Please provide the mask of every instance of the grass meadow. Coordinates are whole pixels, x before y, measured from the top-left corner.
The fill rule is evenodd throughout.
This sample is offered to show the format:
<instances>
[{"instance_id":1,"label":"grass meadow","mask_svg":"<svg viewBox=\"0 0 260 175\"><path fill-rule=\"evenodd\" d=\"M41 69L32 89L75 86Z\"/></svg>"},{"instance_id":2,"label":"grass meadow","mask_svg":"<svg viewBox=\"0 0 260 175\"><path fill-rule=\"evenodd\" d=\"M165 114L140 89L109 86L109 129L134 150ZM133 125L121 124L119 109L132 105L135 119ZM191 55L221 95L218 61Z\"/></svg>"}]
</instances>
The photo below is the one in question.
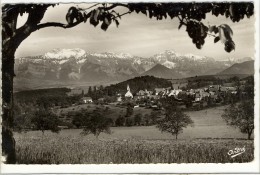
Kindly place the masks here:
<instances>
[{"instance_id":1,"label":"grass meadow","mask_svg":"<svg viewBox=\"0 0 260 175\"><path fill-rule=\"evenodd\" d=\"M15 133L16 144L18 164L105 164L152 163L216 163L249 162L254 159L254 144L253 140L245 140L246 135L241 133L237 129L227 126L221 117L223 107L219 107L210 109L192 112L187 112L194 121L194 127L187 127L176 141L172 135L166 133L162 133L154 126L126 127L115 127L111 128L113 134L109 135L102 133L98 140L92 135L82 136L80 129L63 130L58 134L53 133L46 131L44 135L39 131L32 131L25 133ZM245 147L245 152L233 158L229 156L227 151Z\"/></svg>"}]
</instances>

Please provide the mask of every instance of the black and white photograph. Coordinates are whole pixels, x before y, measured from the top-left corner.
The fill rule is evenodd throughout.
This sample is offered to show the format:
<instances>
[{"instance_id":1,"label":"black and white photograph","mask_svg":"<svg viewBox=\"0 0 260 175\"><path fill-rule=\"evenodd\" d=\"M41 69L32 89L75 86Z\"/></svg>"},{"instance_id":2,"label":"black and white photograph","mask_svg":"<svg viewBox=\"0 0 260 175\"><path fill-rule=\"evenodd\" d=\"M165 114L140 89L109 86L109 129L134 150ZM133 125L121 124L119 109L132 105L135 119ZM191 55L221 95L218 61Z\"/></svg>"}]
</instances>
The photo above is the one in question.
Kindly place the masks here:
<instances>
[{"instance_id":1,"label":"black and white photograph","mask_svg":"<svg viewBox=\"0 0 260 175\"><path fill-rule=\"evenodd\" d=\"M207 164L234 165L250 165L259 162L259 149L256 143L259 139L259 65L256 35L259 36L256 25L259 18L258 6L255 1L175 2L88 2L10 3L5 1L2 5L2 99L2 147L1 166L16 165L107 165L107 167L114 165L176 165L203 164L206 172ZM228 172L239 171L230 168ZM257 169L251 169L254 173Z\"/></svg>"}]
</instances>

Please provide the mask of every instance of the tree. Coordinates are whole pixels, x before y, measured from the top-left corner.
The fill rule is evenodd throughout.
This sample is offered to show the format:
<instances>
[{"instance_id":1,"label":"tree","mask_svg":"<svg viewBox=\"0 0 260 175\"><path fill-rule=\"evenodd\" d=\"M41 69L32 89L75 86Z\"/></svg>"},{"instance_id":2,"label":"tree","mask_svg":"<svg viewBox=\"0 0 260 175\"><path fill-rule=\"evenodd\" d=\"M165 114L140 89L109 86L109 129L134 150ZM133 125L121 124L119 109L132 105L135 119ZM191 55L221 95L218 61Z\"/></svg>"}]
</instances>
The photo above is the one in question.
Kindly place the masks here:
<instances>
[{"instance_id":1,"label":"tree","mask_svg":"<svg viewBox=\"0 0 260 175\"><path fill-rule=\"evenodd\" d=\"M254 129L254 103L253 99L249 99L251 100L245 100L238 104L232 104L227 108L226 108L222 117L227 123L229 125L239 128L242 133L246 133L248 135L248 139L251 139L251 136Z\"/></svg>"},{"instance_id":2,"label":"tree","mask_svg":"<svg viewBox=\"0 0 260 175\"><path fill-rule=\"evenodd\" d=\"M31 121L33 125L34 125L37 130L41 130L44 135L44 133L45 130L51 130L53 132L58 133L60 130L59 126L58 128L59 123L59 119L58 119L57 115L53 114L53 113L46 110L41 109L37 111L36 112L34 116Z\"/></svg>"},{"instance_id":3,"label":"tree","mask_svg":"<svg viewBox=\"0 0 260 175\"><path fill-rule=\"evenodd\" d=\"M125 121L126 121L125 117L120 116L116 119L115 124L117 126L124 126L125 125Z\"/></svg>"},{"instance_id":4,"label":"tree","mask_svg":"<svg viewBox=\"0 0 260 175\"><path fill-rule=\"evenodd\" d=\"M178 136L183 130L184 127L185 129L188 125L192 125L193 123L193 122L189 116L185 114L179 109L175 110L167 110L166 113L165 118L162 119L158 121L157 126L157 128L163 132L167 132L173 135L175 135L176 141L178 137Z\"/></svg>"},{"instance_id":5,"label":"tree","mask_svg":"<svg viewBox=\"0 0 260 175\"><path fill-rule=\"evenodd\" d=\"M89 113L89 116L84 117L84 120L82 125L83 129L82 135L83 134L85 135L90 134L94 134L94 135L98 140L98 137L102 131L103 132L109 134L111 134L110 126L113 124L111 120L111 119L104 117L104 115L103 111L99 110L95 110L91 113Z\"/></svg>"},{"instance_id":6,"label":"tree","mask_svg":"<svg viewBox=\"0 0 260 175\"><path fill-rule=\"evenodd\" d=\"M129 127L134 125L134 119L132 118L126 118L125 125Z\"/></svg>"},{"instance_id":7,"label":"tree","mask_svg":"<svg viewBox=\"0 0 260 175\"><path fill-rule=\"evenodd\" d=\"M130 117L133 113L133 107L129 102L127 105L126 113L125 117Z\"/></svg>"},{"instance_id":8,"label":"tree","mask_svg":"<svg viewBox=\"0 0 260 175\"><path fill-rule=\"evenodd\" d=\"M84 116L85 118L86 112L84 111L82 111L77 113L73 116L72 123L72 124L76 126L78 128L80 128L82 125L84 121Z\"/></svg>"},{"instance_id":9,"label":"tree","mask_svg":"<svg viewBox=\"0 0 260 175\"><path fill-rule=\"evenodd\" d=\"M150 115L151 123L152 124L156 124L158 118L160 117L161 113L160 111L152 111Z\"/></svg>"},{"instance_id":10,"label":"tree","mask_svg":"<svg viewBox=\"0 0 260 175\"><path fill-rule=\"evenodd\" d=\"M142 115L143 114L139 113L135 115L134 120L135 125L136 125L140 126L142 121Z\"/></svg>"},{"instance_id":11,"label":"tree","mask_svg":"<svg viewBox=\"0 0 260 175\"><path fill-rule=\"evenodd\" d=\"M23 41L33 33L44 28L53 27L59 27L65 29L71 28L81 23L89 21L91 25L96 26L101 22L101 29L106 31L113 21L118 27L120 18L124 15L136 12L146 15L150 18L155 18L158 20L162 20L168 17L172 18L178 18L180 23L179 28L183 27L184 25L189 36L198 49L202 47L208 34L213 33L215 43L221 40L225 45L225 49L228 53L235 49L235 44L233 41L231 36L233 33L230 27L225 24L218 26L213 25L209 26L204 25L201 20L206 18L206 13L211 13L216 16L220 15L225 16L234 22L238 22L246 16L249 17L253 15L254 11L254 4L250 2L241 2L237 3L233 2L228 2L224 3L137 3L98 3L84 9L79 7L70 7L66 16L67 23L65 24L57 22L48 22L42 23L42 20L48 8L54 7L58 4L6 4L2 6L2 88L3 110L2 137L4 141L2 145L3 153L6 157L7 163L16 163L15 148L15 143L12 132L13 124L13 116L12 112L13 104L13 79L15 75L14 72L14 56L17 49ZM28 18L24 25L18 28L17 25L17 19L19 15L23 15L24 13L28 13ZM116 12L118 6L126 9L126 12L122 13Z\"/></svg>"},{"instance_id":12,"label":"tree","mask_svg":"<svg viewBox=\"0 0 260 175\"><path fill-rule=\"evenodd\" d=\"M88 93L87 92L88 96L92 96L93 91L92 93L92 88L93 87L89 86Z\"/></svg>"}]
</instances>

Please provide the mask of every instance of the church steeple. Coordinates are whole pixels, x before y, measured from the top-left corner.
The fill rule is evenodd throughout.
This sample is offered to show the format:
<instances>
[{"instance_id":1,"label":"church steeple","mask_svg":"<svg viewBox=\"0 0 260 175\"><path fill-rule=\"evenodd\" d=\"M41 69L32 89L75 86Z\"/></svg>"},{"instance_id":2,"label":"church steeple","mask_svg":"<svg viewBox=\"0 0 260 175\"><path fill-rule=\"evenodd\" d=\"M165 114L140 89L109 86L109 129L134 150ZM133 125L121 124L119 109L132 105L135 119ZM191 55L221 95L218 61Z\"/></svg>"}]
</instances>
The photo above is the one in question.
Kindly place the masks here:
<instances>
[{"instance_id":1,"label":"church steeple","mask_svg":"<svg viewBox=\"0 0 260 175\"><path fill-rule=\"evenodd\" d=\"M128 84L127 87L127 93L126 91L125 97L129 98L133 98L133 96L131 92L130 93L130 88Z\"/></svg>"}]
</instances>

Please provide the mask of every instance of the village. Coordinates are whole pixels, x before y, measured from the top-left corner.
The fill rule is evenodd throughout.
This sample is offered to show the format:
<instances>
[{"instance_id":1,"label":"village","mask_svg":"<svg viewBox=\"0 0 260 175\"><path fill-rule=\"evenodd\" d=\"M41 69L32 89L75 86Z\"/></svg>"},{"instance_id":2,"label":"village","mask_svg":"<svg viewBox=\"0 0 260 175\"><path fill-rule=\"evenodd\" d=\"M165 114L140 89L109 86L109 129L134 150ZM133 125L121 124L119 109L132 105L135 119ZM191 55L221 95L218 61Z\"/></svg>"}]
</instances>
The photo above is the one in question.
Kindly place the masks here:
<instances>
[{"instance_id":1,"label":"village","mask_svg":"<svg viewBox=\"0 0 260 175\"><path fill-rule=\"evenodd\" d=\"M125 93L117 93L115 96L111 97L107 100L108 97L102 97L95 100L89 96L83 94L84 94L83 90L79 88L73 89L71 91L68 95L72 96L81 94L84 96L80 100L80 104L90 104L92 103L97 104L101 104L122 105L126 103L130 103L134 104L134 108L142 107L146 107L156 109L161 109L160 99L167 98L167 97L174 98L181 107L188 108L193 107L197 109L218 104L226 104L231 103L239 99L246 97L245 87L246 81L240 79L239 85L235 85L235 83L226 83L214 85L209 85L202 88L192 89L186 89L186 87L175 86L164 88L155 88L152 90L142 89L138 91L133 93L129 84L126 88Z\"/></svg>"}]
</instances>

